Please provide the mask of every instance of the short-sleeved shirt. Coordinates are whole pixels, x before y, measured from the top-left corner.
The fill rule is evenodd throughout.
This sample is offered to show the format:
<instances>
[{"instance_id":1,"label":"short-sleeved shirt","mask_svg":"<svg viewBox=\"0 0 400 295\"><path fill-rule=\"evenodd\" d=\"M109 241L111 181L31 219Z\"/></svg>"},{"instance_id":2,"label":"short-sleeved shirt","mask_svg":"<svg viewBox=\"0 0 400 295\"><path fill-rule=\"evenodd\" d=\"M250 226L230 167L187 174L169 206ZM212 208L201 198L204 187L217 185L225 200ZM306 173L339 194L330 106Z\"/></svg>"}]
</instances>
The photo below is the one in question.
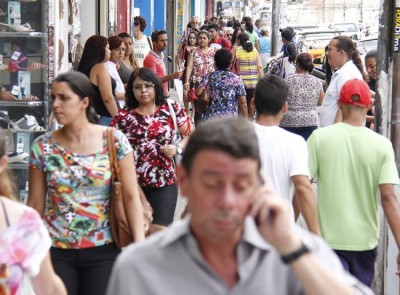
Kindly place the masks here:
<instances>
[{"instance_id":1,"label":"short-sleeved shirt","mask_svg":"<svg viewBox=\"0 0 400 295\"><path fill-rule=\"evenodd\" d=\"M144 60L145 58L151 50L152 49L150 46L151 40L149 40L149 37L143 34L142 38L140 39L133 38L133 53L138 64L138 67L143 67Z\"/></svg>"},{"instance_id":2,"label":"short-sleeved shirt","mask_svg":"<svg viewBox=\"0 0 400 295\"><path fill-rule=\"evenodd\" d=\"M162 55L160 56L156 53L154 51L150 51L145 58L142 66L150 69L160 78L162 78L166 76L166 69ZM164 93L168 93L168 82L164 82L162 86L163 86Z\"/></svg>"},{"instance_id":3,"label":"short-sleeved shirt","mask_svg":"<svg viewBox=\"0 0 400 295\"><path fill-rule=\"evenodd\" d=\"M203 115L202 119L207 120L214 117L221 117L238 116L238 96L246 96L246 92L242 81L240 77L228 71L217 70L209 75L205 76L201 83L200 82L199 87L206 89L209 83L209 94L210 101L206 111Z\"/></svg>"},{"instance_id":4,"label":"short-sleeved shirt","mask_svg":"<svg viewBox=\"0 0 400 295\"><path fill-rule=\"evenodd\" d=\"M295 295L306 294L304 289L290 266L284 264L279 254L259 233L251 217L247 216L241 238L236 247L236 267L239 278L233 286L229 286L213 269L204 257L198 241L191 230L190 221L186 219L175 223L166 230L145 240L144 242L130 245L116 260L108 286L107 295L125 295L130 294L129 290L134 290L135 294L155 294L172 295L181 294L202 295L206 294L219 295L245 295L249 294L266 295ZM345 271L336 255L321 238L317 237L306 231L296 228L299 235L319 262L329 269L336 278L352 287L355 294L373 295L372 291ZM153 282L157 277L157 285Z\"/></svg>"},{"instance_id":5,"label":"short-sleeved shirt","mask_svg":"<svg viewBox=\"0 0 400 295\"><path fill-rule=\"evenodd\" d=\"M317 106L322 88L321 82L315 77L309 74L296 74L298 73L287 76L285 80L289 88L288 105L288 109L283 118L280 125L283 127L309 127L318 125L318 117Z\"/></svg>"},{"instance_id":6,"label":"short-sleeved shirt","mask_svg":"<svg viewBox=\"0 0 400 295\"><path fill-rule=\"evenodd\" d=\"M219 49L221 48L225 48L229 50L231 50L231 44L226 38L218 37L219 38L215 41L211 40L210 43L210 48L215 48Z\"/></svg>"},{"instance_id":7,"label":"short-sleeved shirt","mask_svg":"<svg viewBox=\"0 0 400 295\"><path fill-rule=\"evenodd\" d=\"M209 48L204 54L200 48L196 48L194 51L193 56L193 67L192 72L190 78L190 82L195 83L200 83L204 77L208 74L213 72L215 70L214 67L214 57L215 53L214 49Z\"/></svg>"},{"instance_id":8,"label":"short-sleeved shirt","mask_svg":"<svg viewBox=\"0 0 400 295\"><path fill-rule=\"evenodd\" d=\"M249 36L249 40L253 45L254 47L256 44L256 42L259 38L258 34L254 31L251 33L249 31L245 31L245 33Z\"/></svg>"},{"instance_id":9,"label":"short-sleeved shirt","mask_svg":"<svg viewBox=\"0 0 400 295\"><path fill-rule=\"evenodd\" d=\"M48 252L51 244L48 232L37 212L32 209L27 207L24 212L18 220L3 231L0 232L0 288L1 294L20 294L21 288L23 281L24 273L27 273L30 277L34 277L39 273L41 264ZM5 290L10 291L4 293ZM5 266L1 267L2 263Z\"/></svg>"},{"instance_id":10,"label":"short-sleeved shirt","mask_svg":"<svg viewBox=\"0 0 400 295\"><path fill-rule=\"evenodd\" d=\"M172 117L169 110L168 104L164 103L156 108L154 114L150 115L143 115L139 113L134 109L126 107L117 113L112 122L111 125L121 130L127 137L134 150L134 152L138 182L141 187L161 187L176 183L176 175L172 159L161 153L160 148L166 145L172 144L174 138L176 133ZM183 109L176 103L171 103L175 111L178 128L182 126L190 120Z\"/></svg>"},{"instance_id":11,"label":"short-sleeved shirt","mask_svg":"<svg viewBox=\"0 0 400 295\"><path fill-rule=\"evenodd\" d=\"M391 142L386 138L363 126L358 127L343 123L339 123L315 130L308 140L310 174L318 183L318 209L321 233L324 238L331 247L336 250L359 251L371 250L377 246L379 234L379 225L377 192L379 184L399 184L399 178L394 158L394 154Z\"/></svg>"},{"instance_id":12,"label":"short-sleeved shirt","mask_svg":"<svg viewBox=\"0 0 400 295\"><path fill-rule=\"evenodd\" d=\"M327 90L326 91L323 103L320 110L320 126L323 127L328 126L334 124L335 118L338 110L338 106L337 102L339 98L340 91L344 83L351 79L358 79L363 80L362 74L360 72L353 62L350 60L332 75L332 78Z\"/></svg>"},{"instance_id":13,"label":"short-sleeved shirt","mask_svg":"<svg viewBox=\"0 0 400 295\"><path fill-rule=\"evenodd\" d=\"M103 130L103 148L95 154L82 155L67 150L52 139L51 133L47 133L37 139L32 146L30 157L30 167L45 172L48 195L46 209L43 218L52 239L52 247L76 249L101 246L112 242L111 231L109 221L109 210L111 183L111 176L108 145L107 140L107 128ZM127 139L122 132L115 130L114 135L115 144L118 161L126 156L132 149Z\"/></svg>"}]
</instances>

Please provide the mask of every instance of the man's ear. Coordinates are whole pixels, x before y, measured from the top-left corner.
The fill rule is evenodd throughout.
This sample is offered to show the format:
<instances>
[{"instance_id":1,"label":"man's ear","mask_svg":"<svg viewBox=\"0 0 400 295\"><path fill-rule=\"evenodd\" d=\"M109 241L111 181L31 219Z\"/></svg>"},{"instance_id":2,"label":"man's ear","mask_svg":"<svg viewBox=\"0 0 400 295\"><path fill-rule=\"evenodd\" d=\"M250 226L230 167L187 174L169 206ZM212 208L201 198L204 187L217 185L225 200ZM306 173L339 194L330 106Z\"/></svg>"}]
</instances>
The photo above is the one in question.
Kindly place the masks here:
<instances>
[{"instance_id":1,"label":"man's ear","mask_svg":"<svg viewBox=\"0 0 400 295\"><path fill-rule=\"evenodd\" d=\"M289 103L285 102L281 109L282 114L283 113L286 113L288 109L288 104Z\"/></svg>"},{"instance_id":2,"label":"man's ear","mask_svg":"<svg viewBox=\"0 0 400 295\"><path fill-rule=\"evenodd\" d=\"M186 170L183 166L184 165L180 164L176 166L177 184L178 184L182 197L188 198L189 194L189 176Z\"/></svg>"}]
</instances>

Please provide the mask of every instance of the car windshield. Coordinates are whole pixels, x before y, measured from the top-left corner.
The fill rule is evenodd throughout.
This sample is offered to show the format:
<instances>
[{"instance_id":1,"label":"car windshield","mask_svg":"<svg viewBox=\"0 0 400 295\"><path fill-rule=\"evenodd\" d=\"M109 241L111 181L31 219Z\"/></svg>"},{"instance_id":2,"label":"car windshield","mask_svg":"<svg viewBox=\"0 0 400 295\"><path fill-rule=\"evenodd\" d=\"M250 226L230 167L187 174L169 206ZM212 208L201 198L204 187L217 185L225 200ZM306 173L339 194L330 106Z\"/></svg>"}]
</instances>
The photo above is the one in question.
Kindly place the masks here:
<instances>
[{"instance_id":1,"label":"car windshield","mask_svg":"<svg viewBox=\"0 0 400 295\"><path fill-rule=\"evenodd\" d=\"M356 25L354 24L348 23L350 24L337 24L333 26L334 30L336 30L348 32L357 32L358 30Z\"/></svg>"}]
</instances>

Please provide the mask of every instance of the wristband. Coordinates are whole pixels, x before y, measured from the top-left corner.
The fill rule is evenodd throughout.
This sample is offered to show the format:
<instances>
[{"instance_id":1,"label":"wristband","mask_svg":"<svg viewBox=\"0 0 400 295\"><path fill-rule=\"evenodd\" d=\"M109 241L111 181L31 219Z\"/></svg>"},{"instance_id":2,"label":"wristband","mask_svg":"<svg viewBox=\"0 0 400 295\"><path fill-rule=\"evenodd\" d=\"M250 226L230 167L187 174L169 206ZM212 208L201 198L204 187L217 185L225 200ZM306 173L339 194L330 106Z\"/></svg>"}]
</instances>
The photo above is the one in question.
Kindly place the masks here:
<instances>
[{"instance_id":1,"label":"wristband","mask_svg":"<svg viewBox=\"0 0 400 295\"><path fill-rule=\"evenodd\" d=\"M281 256L281 260L286 264L290 264L291 263L303 255L310 252L309 248L303 243L301 247L297 250L287 255Z\"/></svg>"}]
</instances>

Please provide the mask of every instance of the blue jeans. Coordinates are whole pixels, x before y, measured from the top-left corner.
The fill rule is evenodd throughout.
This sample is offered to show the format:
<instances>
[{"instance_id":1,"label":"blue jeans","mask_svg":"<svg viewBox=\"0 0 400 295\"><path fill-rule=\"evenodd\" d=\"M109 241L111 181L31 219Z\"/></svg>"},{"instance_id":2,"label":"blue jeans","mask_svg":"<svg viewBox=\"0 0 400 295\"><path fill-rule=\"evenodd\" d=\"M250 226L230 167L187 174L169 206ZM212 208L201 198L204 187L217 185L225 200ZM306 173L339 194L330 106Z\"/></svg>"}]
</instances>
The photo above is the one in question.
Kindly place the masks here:
<instances>
[{"instance_id":1,"label":"blue jeans","mask_svg":"<svg viewBox=\"0 0 400 295\"><path fill-rule=\"evenodd\" d=\"M102 116L99 121L98 124L105 126L110 126L111 123L113 119L112 117L104 116Z\"/></svg>"}]
</instances>

